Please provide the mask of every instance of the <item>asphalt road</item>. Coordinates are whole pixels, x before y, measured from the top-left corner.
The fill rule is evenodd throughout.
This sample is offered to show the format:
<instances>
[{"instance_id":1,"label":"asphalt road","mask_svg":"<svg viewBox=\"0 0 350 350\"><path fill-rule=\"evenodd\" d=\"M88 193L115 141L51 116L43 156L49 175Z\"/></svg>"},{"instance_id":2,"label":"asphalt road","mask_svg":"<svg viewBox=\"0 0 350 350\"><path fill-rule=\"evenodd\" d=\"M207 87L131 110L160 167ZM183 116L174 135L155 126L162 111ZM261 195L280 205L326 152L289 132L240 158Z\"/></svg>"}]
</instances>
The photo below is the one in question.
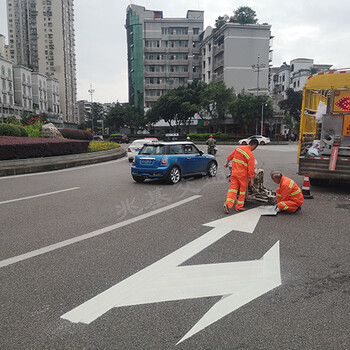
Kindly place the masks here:
<instances>
[{"instance_id":1,"label":"asphalt road","mask_svg":"<svg viewBox=\"0 0 350 350\"><path fill-rule=\"evenodd\" d=\"M306 200L299 215L262 216L252 232L238 231L236 226L221 225L216 230L204 224L222 219L238 220L244 214L247 221L252 222L257 203L247 201L245 213L225 215L222 207L228 190L227 171L223 166L226 156L233 150L232 146L218 145L219 175L215 178L188 179L173 186L158 182L134 183L130 175L130 164L126 158L105 163L53 172L0 178L0 349L78 349L82 350L103 349L139 350L176 349L227 350L240 349L350 349L349 321L350 305L350 256L349 243L350 185L332 183L326 187L311 187L314 199ZM254 151L259 166L265 169L265 186L272 189L277 188L268 175L271 170L280 170L302 186L304 178L296 175L296 145L267 145ZM255 298L249 298L260 286L255 280L246 282L247 271L278 243L279 247L281 285ZM214 315L207 326L177 344L197 323L214 305ZM189 297L211 289L219 290L216 296ZM227 291L226 285L231 285L231 271L237 290ZM77 310L77 319L85 322L71 322L71 310ZM216 272L228 271L227 284ZM213 240L201 243L208 232L213 232ZM269 276L270 270L263 267L263 274ZM243 305L234 310L233 304L239 302ZM225 304L219 313L215 306ZM85 309L76 308L88 301ZM94 298L112 287L111 291Z\"/></svg>"}]
</instances>

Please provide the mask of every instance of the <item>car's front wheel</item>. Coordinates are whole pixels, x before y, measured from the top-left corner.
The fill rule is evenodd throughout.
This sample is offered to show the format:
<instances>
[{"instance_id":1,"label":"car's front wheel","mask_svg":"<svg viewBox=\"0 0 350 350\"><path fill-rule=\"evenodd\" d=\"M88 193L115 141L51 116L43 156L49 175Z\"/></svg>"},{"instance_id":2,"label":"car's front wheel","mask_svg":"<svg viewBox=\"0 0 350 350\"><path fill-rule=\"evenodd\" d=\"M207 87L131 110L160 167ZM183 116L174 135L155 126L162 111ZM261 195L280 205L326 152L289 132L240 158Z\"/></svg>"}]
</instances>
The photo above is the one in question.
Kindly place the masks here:
<instances>
[{"instance_id":1,"label":"car's front wheel","mask_svg":"<svg viewBox=\"0 0 350 350\"><path fill-rule=\"evenodd\" d=\"M248 142L244 141L243 140L242 145L247 145L247 143Z\"/></svg>"},{"instance_id":2,"label":"car's front wheel","mask_svg":"<svg viewBox=\"0 0 350 350\"><path fill-rule=\"evenodd\" d=\"M135 181L139 183L142 183L145 179L145 177L143 176L132 175L132 176L134 180Z\"/></svg>"},{"instance_id":3,"label":"car's front wheel","mask_svg":"<svg viewBox=\"0 0 350 350\"><path fill-rule=\"evenodd\" d=\"M211 161L208 166L208 168L207 173L209 177L213 177L217 175L217 163L215 161Z\"/></svg>"},{"instance_id":4,"label":"car's front wheel","mask_svg":"<svg viewBox=\"0 0 350 350\"><path fill-rule=\"evenodd\" d=\"M166 180L169 184L174 184L178 183L181 179L181 173L180 169L176 166L173 166L168 173Z\"/></svg>"}]
</instances>

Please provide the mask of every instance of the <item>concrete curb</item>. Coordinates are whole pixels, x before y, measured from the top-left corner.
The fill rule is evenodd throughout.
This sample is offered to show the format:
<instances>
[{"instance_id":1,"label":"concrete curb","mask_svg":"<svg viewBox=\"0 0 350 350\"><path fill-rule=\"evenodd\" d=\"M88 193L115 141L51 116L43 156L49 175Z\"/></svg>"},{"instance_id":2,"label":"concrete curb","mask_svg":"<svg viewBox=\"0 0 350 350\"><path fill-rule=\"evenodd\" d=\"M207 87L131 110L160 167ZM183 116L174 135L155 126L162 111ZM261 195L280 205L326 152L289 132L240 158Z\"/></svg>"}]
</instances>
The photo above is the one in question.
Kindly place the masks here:
<instances>
[{"instance_id":1,"label":"concrete curb","mask_svg":"<svg viewBox=\"0 0 350 350\"><path fill-rule=\"evenodd\" d=\"M115 149L104 151L71 155L48 157L23 159L4 161L0 161L0 176L6 176L24 174L47 171L58 170L67 168L108 161L117 159L126 156L126 151L120 147Z\"/></svg>"}]
</instances>

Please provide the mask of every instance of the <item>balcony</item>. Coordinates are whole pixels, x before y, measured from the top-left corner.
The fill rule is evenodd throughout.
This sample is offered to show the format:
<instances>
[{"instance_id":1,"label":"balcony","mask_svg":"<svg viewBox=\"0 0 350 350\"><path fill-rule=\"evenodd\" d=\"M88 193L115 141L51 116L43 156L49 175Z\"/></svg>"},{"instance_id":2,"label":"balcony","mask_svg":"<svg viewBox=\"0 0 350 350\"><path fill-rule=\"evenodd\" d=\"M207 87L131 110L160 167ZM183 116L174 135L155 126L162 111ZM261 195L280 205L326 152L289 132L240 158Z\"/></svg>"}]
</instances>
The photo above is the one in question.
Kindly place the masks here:
<instances>
[{"instance_id":1,"label":"balcony","mask_svg":"<svg viewBox=\"0 0 350 350\"><path fill-rule=\"evenodd\" d=\"M213 68L215 70L219 68L224 66L224 60L222 59L218 60L217 59L214 63Z\"/></svg>"},{"instance_id":2,"label":"balcony","mask_svg":"<svg viewBox=\"0 0 350 350\"><path fill-rule=\"evenodd\" d=\"M145 101L149 101L152 102L156 101L161 97L159 96L145 96Z\"/></svg>"},{"instance_id":3,"label":"balcony","mask_svg":"<svg viewBox=\"0 0 350 350\"><path fill-rule=\"evenodd\" d=\"M216 83L216 82L220 82L224 81L224 76L223 74L217 75L219 74L213 74L212 77L212 81Z\"/></svg>"},{"instance_id":4,"label":"balcony","mask_svg":"<svg viewBox=\"0 0 350 350\"><path fill-rule=\"evenodd\" d=\"M144 52L147 53L164 53L166 48L160 47L144 47Z\"/></svg>"},{"instance_id":5,"label":"balcony","mask_svg":"<svg viewBox=\"0 0 350 350\"><path fill-rule=\"evenodd\" d=\"M215 56L224 51L224 44L222 44L218 46L214 46L213 49L213 55Z\"/></svg>"}]
</instances>

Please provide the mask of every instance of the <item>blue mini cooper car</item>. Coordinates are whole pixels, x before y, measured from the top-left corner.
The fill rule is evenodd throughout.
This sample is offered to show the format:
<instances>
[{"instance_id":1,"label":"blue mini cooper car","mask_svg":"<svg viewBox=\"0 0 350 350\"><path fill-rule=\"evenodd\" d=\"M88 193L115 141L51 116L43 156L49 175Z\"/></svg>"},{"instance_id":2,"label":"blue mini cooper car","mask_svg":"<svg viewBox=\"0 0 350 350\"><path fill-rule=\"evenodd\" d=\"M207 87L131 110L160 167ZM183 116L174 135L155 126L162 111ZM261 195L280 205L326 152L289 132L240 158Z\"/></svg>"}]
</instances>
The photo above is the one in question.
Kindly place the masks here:
<instances>
[{"instance_id":1,"label":"blue mini cooper car","mask_svg":"<svg viewBox=\"0 0 350 350\"><path fill-rule=\"evenodd\" d=\"M191 142L154 142L145 144L135 158L131 170L131 175L136 182L143 182L146 178L151 179L164 179L171 184L175 184L179 182L182 177L188 177L196 175L208 175L212 177L217 175L217 161L213 155L205 154L201 151Z\"/></svg>"}]
</instances>

